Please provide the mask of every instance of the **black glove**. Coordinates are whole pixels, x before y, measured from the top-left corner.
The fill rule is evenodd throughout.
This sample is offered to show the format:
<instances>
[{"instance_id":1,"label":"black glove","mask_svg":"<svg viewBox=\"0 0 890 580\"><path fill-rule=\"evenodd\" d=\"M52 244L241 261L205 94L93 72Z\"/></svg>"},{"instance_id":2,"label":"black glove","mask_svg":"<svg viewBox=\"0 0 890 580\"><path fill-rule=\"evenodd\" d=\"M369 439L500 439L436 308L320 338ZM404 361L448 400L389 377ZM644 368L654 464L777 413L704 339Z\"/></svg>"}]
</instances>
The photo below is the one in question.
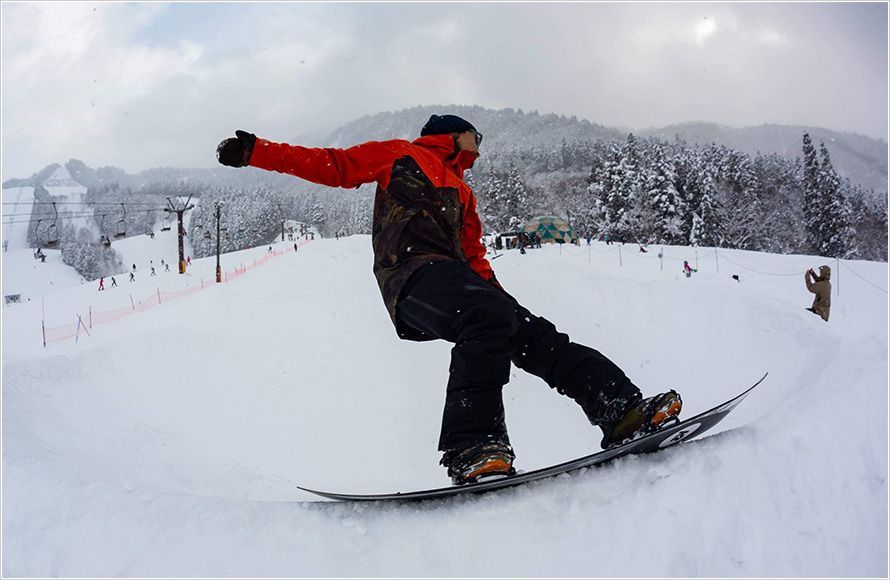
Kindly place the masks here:
<instances>
[{"instance_id":1,"label":"black glove","mask_svg":"<svg viewBox=\"0 0 890 580\"><path fill-rule=\"evenodd\" d=\"M253 149L257 138L254 134L248 133L237 129L235 138L230 138L223 141L217 146L217 158L220 163L227 166L236 167L243 167L249 165Z\"/></svg>"}]
</instances>

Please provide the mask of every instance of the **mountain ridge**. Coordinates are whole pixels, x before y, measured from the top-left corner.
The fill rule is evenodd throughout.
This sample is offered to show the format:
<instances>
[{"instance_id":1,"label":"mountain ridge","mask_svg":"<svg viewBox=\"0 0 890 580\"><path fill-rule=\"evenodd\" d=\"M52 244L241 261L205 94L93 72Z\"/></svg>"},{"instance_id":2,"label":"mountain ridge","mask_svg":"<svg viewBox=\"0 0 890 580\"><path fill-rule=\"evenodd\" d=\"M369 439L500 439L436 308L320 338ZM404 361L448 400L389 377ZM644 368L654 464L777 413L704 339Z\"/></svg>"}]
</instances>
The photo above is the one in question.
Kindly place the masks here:
<instances>
[{"instance_id":1,"label":"mountain ridge","mask_svg":"<svg viewBox=\"0 0 890 580\"><path fill-rule=\"evenodd\" d=\"M831 154L832 164L841 176L879 195L888 189L888 144L882 140L855 133L843 132L812 126L767 124L738 128L711 122L692 121L655 128L631 129L614 128L575 117L510 108L490 109L478 106L430 105L366 115L342 125L327 135L304 135L293 138L290 142L314 146L343 148L371 140L415 139L431 114L442 113L456 114L470 120L485 136L485 148L496 153L525 147L548 146L558 147L563 141L625 140L630 132L640 138L655 138L668 141L679 139L691 144L724 146L750 155L774 153L790 159L801 158L802 135L808 132L815 143L825 142ZM83 162L71 159L72 176L85 187L111 181L135 187L149 181L171 181L190 180L214 182L232 177L210 168L157 167L131 175L115 167L88 168ZM33 186L48 178L59 164L54 164L28 178L13 178L2 183L3 188Z\"/></svg>"}]
</instances>

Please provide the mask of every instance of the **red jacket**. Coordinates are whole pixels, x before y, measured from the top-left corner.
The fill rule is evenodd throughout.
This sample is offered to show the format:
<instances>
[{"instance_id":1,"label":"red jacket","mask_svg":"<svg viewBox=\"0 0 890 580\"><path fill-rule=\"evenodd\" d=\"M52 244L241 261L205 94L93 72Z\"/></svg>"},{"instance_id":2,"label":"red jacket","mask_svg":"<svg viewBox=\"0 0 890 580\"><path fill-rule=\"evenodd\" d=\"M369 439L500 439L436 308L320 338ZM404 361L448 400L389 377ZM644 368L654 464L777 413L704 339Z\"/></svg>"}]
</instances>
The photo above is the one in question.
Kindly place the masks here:
<instances>
[{"instance_id":1,"label":"red jacket","mask_svg":"<svg viewBox=\"0 0 890 580\"><path fill-rule=\"evenodd\" d=\"M471 167L478 154L470 151L457 151L452 134L422 137L412 142L397 140L364 143L347 149L301 147L257 139L250 161L251 166L293 175L315 183L334 187L355 188L366 183L376 182L378 186L375 202L372 235L375 257L375 271L384 299L398 329L395 308L402 288L410 275L421 266L432 261L451 260L465 261L482 278L496 283L482 243L482 227L477 212L475 195L463 180L463 172Z\"/></svg>"}]
</instances>

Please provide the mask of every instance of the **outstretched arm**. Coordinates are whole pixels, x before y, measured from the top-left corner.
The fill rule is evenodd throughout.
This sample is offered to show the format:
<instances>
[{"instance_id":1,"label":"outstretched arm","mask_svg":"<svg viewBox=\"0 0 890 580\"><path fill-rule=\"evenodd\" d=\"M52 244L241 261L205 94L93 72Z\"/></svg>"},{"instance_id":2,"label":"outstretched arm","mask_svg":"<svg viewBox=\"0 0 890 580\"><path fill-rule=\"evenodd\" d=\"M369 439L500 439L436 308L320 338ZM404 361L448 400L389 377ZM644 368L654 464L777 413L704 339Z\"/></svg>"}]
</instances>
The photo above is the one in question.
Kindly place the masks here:
<instances>
[{"instance_id":1,"label":"outstretched arm","mask_svg":"<svg viewBox=\"0 0 890 580\"><path fill-rule=\"evenodd\" d=\"M219 163L234 167L250 166L292 175L316 183L333 187L354 188L366 183L376 182L386 187L392 163L397 157L395 142L370 142L346 149L326 148L312 148L272 142L242 131L236 131L236 137L223 141L216 150Z\"/></svg>"}]
</instances>

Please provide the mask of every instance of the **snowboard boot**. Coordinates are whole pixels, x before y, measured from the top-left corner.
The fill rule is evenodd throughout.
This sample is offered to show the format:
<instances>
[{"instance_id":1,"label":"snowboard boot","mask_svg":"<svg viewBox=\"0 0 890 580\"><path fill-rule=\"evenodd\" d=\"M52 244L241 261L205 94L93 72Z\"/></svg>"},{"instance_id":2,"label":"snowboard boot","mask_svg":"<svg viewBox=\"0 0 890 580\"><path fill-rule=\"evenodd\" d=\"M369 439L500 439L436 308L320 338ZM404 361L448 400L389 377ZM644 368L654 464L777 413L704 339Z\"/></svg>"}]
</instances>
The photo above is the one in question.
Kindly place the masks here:
<instances>
[{"instance_id":1,"label":"snowboard boot","mask_svg":"<svg viewBox=\"0 0 890 580\"><path fill-rule=\"evenodd\" d=\"M609 449L635 440L655 432L672 424L679 422L678 416L682 407L682 401L679 394L672 390L668 392L644 399L640 403L628 410L622 419L616 423L609 425L602 425L604 436L601 443L602 449Z\"/></svg>"},{"instance_id":2,"label":"snowboard boot","mask_svg":"<svg viewBox=\"0 0 890 580\"><path fill-rule=\"evenodd\" d=\"M440 463L448 468L448 474L452 479L453 485L461 485L477 482L481 479L496 476L507 476L515 474L515 469L511 466L515 455L509 446L497 443L483 443L465 450L455 450L446 452Z\"/></svg>"}]
</instances>

